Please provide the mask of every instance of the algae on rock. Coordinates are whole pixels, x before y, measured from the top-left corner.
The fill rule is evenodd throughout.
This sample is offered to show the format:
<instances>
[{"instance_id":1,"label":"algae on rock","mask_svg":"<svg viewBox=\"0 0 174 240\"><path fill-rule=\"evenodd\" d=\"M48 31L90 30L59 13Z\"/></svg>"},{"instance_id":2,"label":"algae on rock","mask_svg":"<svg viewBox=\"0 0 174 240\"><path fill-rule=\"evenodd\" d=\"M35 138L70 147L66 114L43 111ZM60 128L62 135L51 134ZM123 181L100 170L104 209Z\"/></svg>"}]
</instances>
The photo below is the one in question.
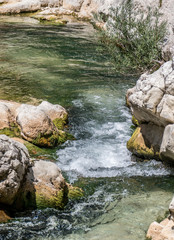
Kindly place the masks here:
<instances>
[{"instance_id":1,"label":"algae on rock","mask_svg":"<svg viewBox=\"0 0 174 240\"><path fill-rule=\"evenodd\" d=\"M131 150L131 152L139 157L143 158L152 159L159 159L159 152L156 152L152 145L150 148L146 145L145 141L141 132L141 128L139 127L137 127L134 132L132 136L127 143L127 147L130 152Z\"/></svg>"}]
</instances>

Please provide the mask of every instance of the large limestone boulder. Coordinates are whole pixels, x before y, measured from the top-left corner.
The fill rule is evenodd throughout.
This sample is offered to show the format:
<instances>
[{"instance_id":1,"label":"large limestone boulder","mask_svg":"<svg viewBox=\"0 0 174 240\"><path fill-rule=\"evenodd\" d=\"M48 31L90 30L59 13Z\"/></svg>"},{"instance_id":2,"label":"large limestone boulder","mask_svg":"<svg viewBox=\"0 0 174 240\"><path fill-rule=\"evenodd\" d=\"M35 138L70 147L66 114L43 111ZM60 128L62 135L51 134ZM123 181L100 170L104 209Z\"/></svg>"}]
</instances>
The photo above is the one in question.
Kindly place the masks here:
<instances>
[{"instance_id":1,"label":"large limestone boulder","mask_svg":"<svg viewBox=\"0 0 174 240\"><path fill-rule=\"evenodd\" d=\"M11 139L4 135L0 135L0 203L3 204L8 205L12 205L16 198L23 182L25 178L27 170L29 166L29 156L28 151L24 145Z\"/></svg>"},{"instance_id":2,"label":"large limestone boulder","mask_svg":"<svg viewBox=\"0 0 174 240\"><path fill-rule=\"evenodd\" d=\"M67 117L68 115L66 111L63 107L58 104L54 105L44 100L40 105L36 106L31 105L27 104L21 104L9 101L5 101L1 100L0 103L0 133L3 133L12 137L21 137L30 142L36 145L43 147L53 147L60 143L66 141L67 134L62 131L67 121Z\"/></svg>"},{"instance_id":3,"label":"large limestone boulder","mask_svg":"<svg viewBox=\"0 0 174 240\"><path fill-rule=\"evenodd\" d=\"M161 68L152 74L143 74L138 80L134 89L131 95L129 90L128 99L134 115L136 119L138 119L141 123L148 122L152 122L157 125L161 126L165 126L170 123L174 123L173 112L167 110L173 110L173 100L174 96L170 95L174 90L172 86L172 82L174 82L174 72L172 60L164 64Z\"/></svg>"},{"instance_id":4,"label":"large limestone boulder","mask_svg":"<svg viewBox=\"0 0 174 240\"><path fill-rule=\"evenodd\" d=\"M149 154L149 148L156 148L151 158L156 158L156 153L157 151L160 159L174 164L174 60L164 63L158 70L152 74L143 74L138 80L135 87L127 91L127 102L131 109L133 115L138 121L140 125L141 139L145 143L146 147L148 147L142 155L145 157ZM128 143L129 150L138 156L139 147L135 142L140 142L138 139L139 135L134 134L131 139ZM131 142L131 148L130 145Z\"/></svg>"}]
</instances>

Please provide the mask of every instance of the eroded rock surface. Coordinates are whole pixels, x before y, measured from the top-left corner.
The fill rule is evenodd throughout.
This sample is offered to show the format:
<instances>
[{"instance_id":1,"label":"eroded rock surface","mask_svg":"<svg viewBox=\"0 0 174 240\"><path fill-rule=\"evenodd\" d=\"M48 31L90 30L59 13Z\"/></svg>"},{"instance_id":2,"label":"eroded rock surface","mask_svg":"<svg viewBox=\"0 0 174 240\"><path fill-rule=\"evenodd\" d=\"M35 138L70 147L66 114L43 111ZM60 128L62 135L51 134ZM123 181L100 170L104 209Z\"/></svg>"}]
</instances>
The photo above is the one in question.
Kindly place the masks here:
<instances>
[{"instance_id":1,"label":"eroded rock surface","mask_svg":"<svg viewBox=\"0 0 174 240\"><path fill-rule=\"evenodd\" d=\"M151 224L147 233L147 237L152 240L174 240L174 222L172 220L166 219L159 223L155 222L154 222Z\"/></svg>"},{"instance_id":2,"label":"eroded rock surface","mask_svg":"<svg viewBox=\"0 0 174 240\"><path fill-rule=\"evenodd\" d=\"M163 160L174 163L174 66L174 61L168 61L158 70L152 74L143 74L139 79L133 89L128 90L127 95L127 101L131 107L132 113L139 123L139 127L143 137L146 143L146 146L150 148L156 146L157 151L161 152L159 157ZM135 149L131 152L136 153ZM144 154L142 151L142 157ZM150 132L152 133L150 137ZM133 148L136 146L132 146Z\"/></svg>"},{"instance_id":3,"label":"eroded rock surface","mask_svg":"<svg viewBox=\"0 0 174 240\"><path fill-rule=\"evenodd\" d=\"M25 178L26 173L29 166L29 156L28 151L24 145L11 139L4 135L0 135L0 203L2 203L8 205L12 205L20 189L21 185Z\"/></svg>"}]
</instances>

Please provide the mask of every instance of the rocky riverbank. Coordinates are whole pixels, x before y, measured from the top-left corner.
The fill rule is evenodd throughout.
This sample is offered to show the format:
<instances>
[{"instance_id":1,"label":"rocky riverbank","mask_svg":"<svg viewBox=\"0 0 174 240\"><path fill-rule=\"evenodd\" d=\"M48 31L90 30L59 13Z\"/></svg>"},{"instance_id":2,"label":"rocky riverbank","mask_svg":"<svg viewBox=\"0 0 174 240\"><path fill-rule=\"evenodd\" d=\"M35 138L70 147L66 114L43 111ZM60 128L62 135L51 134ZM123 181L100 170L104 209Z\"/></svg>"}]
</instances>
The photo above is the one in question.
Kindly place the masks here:
<instances>
[{"instance_id":1,"label":"rocky riverbank","mask_svg":"<svg viewBox=\"0 0 174 240\"><path fill-rule=\"evenodd\" d=\"M62 25L66 24L69 21L59 16L66 15L71 15L83 20L88 20L93 19L93 13L103 13L106 15L108 14L111 7L117 7L122 4L123 0L113 1L115 0L104 0L106 1L98 0L61 0L57 1L53 0L34 0L0 0L0 14L15 14L33 12L40 11L35 15L31 16L41 21L50 21L55 24ZM138 0L133 0L135 8L140 8L146 15L146 11L149 6L152 8L157 8L161 14L160 21L163 20L167 21L167 32L166 37L164 43L162 47L163 51L163 57L165 61L169 60L174 51L173 44L174 46L174 30L174 16L173 14L174 10L174 6L173 2L169 0L163 1L156 1L150 0L146 1Z\"/></svg>"},{"instance_id":2,"label":"rocky riverbank","mask_svg":"<svg viewBox=\"0 0 174 240\"><path fill-rule=\"evenodd\" d=\"M162 65L161 68L152 74L143 74L137 82L135 87L127 91L127 102L131 109L133 116L133 121L136 126L136 129L127 144L128 149L137 156L146 159L156 159L174 165L174 60L169 61ZM166 219L159 223L153 222L150 226L147 235L148 239L157 240L174 239L174 229L173 231L174 224L172 219ZM173 213L173 203L171 203L169 209L172 215Z\"/></svg>"},{"instance_id":3,"label":"rocky riverbank","mask_svg":"<svg viewBox=\"0 0 174 240\"><path fill-rule=\"evenodd\" d=\"M6 210L12 213L23 210L51 207L62 209L68 201L68 196L71 198L82 196L82 191L66 183L61 173L61 171L56 164L50 161L31 159L26 146L27 146L31 152L31 148L35 150L44 151L42 148L36 146L49 148L54 147L66 141L70 136L67 132L63 131L64 127L67 122L67 111L59 105L54 105L44 101L40 105L36 106L25 104L21 104L14 102L0 100L0 107L1 110L0 117L0 170L1 181L0 186L0 220L3 222L10 219L3 210Z\"/></svg>"}]
</instances>

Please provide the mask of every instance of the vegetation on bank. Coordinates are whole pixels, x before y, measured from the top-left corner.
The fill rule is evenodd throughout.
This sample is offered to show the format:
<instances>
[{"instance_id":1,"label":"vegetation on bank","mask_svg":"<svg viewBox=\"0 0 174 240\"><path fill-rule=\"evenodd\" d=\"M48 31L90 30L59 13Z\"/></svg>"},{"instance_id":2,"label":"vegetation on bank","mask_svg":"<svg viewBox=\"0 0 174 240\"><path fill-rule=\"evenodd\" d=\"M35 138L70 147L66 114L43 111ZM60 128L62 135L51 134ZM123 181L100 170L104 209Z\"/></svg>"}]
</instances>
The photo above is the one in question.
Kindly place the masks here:
<instances>
[{"instance_id":1,"label":"vegetation on bank","mask_svg":"<svg viewBox=\"0 0 174 240\"><path fill-rule=\"evenodd\" d=\"M145 13L140 9L134 6L131 0L125 0L121 5L116 8L111 8L108 16L102 14L95 16L95 21L99 21L105 23L105 27L99 28L99 32L98 36L99 42L101 46L100 50L108 53L114 65L117 72L124 73L140 73L150 69L154 70L159 67L162 62L162 54L161 50L164 39L166 32L166 21L159 21L160 14L158 9L153 10L149 7Z\"/></svg>"}]
</instances>

